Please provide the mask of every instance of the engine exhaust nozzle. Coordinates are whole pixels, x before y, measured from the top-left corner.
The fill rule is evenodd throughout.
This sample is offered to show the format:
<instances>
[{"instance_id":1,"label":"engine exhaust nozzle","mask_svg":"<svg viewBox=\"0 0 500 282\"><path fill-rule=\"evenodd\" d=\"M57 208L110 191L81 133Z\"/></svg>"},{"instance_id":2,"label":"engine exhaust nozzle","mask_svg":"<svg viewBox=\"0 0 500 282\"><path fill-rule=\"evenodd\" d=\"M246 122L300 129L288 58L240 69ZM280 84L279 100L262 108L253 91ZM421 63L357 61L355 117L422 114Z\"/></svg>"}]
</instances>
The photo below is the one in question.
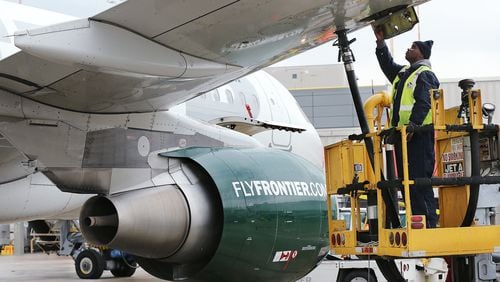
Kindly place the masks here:
<instances>
[{"instance_id":1,"label":"engine exhaust nozzle","mask_svg":"<svg viewBox=\"0 0 500 282\"><path fill-rule=\"evenodd\" d=\"M175 253L184 243L189 232L190 224L190 216L189 207L183 194L175 184L123 193L111 197L97 196L91 198L83 205L80 215L81 230L88 242L97 245L103 245L125 251L138 256L150 258L166 258Z\"/></svg>"}]
</instances>

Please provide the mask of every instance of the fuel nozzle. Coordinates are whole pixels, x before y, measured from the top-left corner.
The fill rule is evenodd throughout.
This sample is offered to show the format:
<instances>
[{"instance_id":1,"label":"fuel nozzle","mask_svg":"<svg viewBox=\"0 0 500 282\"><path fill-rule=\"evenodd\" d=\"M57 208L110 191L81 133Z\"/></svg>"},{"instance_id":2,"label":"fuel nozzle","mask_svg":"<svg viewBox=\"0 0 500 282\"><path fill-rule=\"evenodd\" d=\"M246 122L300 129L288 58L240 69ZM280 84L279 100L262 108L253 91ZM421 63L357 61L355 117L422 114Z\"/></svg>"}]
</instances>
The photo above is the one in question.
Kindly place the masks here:
<instances>
[{"instance_id":1,"label":"fuel nozzle","mask_svg":"<svg viewBox=\"0 0 500 282\"><path fill-rule=\"evenodd\" d=\"M461 96L461 104L458 113L457 117L459 118L463 118L464 119L464 123L468 123L469 117L469 103L468 94L469 92L475 84L475 81L472 79L464 79L459 81L458 86L462 89Z\"/></svg>"},{"instance_id":2,"label":"fuel nozzle","mask_svg":"<svg viewBox=\"0 0 500 282\"><path fill-rule=\"evenodd\" d=\"M469 90L475 85L475 81L472 79L464 79L459 81L458 86L463 90L462 95L466 94L468 90Z\"/></svg>"}]
</instances>

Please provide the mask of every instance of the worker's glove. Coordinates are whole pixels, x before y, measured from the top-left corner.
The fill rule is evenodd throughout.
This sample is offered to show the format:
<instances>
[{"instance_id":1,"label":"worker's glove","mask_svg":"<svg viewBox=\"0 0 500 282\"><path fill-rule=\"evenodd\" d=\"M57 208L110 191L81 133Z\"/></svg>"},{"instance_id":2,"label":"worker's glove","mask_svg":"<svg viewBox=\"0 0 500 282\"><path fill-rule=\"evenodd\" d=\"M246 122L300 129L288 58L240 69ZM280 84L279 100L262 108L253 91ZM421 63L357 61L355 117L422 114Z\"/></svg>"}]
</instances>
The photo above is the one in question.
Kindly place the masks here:
<instances>
[{"instance_id":1,"label":"worker's glove","mask_svg":"<svg viewBox=\"0 0 500 282\"><path fill-rule=\"evenodd\" d=\"M416 124L411 121L410 121L408 125L407 126L407 132L414 132L420 128L420 126Z\"/></svg>"},{"instance_id":2,"label":"worker's glove","mask_svg":"<svg viewBox=\"0 0 500 282\"><path fill-rule=\"evenodd\" d=\"M400 139L400 132L396 130L393 127L393 130L385 137L384 142L386 144L397 144Z\"/></svg>"},{"instance_id":3,"label":"worker's glove","mask_svg":"<svg viewBox=\"0 0 500 282\"><path fill-rule=\"evenodd\" d=\"M416 130L417 130L421 127L420 126L410 121L408 125L407 126L407 134L406 136L407 142L410 142Z\"/></svg>"}]
</instances>

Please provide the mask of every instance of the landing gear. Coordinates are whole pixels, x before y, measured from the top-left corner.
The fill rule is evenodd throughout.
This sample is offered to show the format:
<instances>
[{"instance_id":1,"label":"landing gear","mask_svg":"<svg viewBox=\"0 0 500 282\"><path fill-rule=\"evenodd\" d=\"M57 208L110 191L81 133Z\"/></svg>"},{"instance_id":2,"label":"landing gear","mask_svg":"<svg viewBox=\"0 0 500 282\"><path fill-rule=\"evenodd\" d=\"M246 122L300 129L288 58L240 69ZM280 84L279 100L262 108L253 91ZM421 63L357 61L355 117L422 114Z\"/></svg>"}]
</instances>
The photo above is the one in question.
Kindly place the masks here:
<instances>
[{"instance_id":1,"label":"landing gear","mask_svg":"<svg viewBox=\"0 0 500 282\"><path fill-rule=\"evenodd\" d=\"M79 278L84 279L99 279L102 275L104 270L110 270L115 277L130 277L136 272L137 264L133 258L129 255L117 250L106 250L102 251L98 249L92 249L88 248L79 252L75 260L75 269Z\"/></svg>"},{"instance_id":2,"label":"landing gear","mask_svg":"<svg viewBox=\"0 0 500 282\"><path fill-rule=\"evenodd\" d=\"M112 257L114 256L114 267L110 270L112 274L116 277L131 277L135 272L138 266L134 259L129 255L125 254L122 252L116 250L112 250L110 253L111 258ZM113 256L113 252L115 253Z\"/></svg>"},{"instance_id":3,"label":"landing gear","mask_svg":"<svg viewBox=\"0 0 500 282\"><path fill-rule=\"evenodd\" d=\"M75 262L75 270L79 278L84 279L99 279L105 270L109 270L116 277L131 277L135 272L138 266L134 258L130 255L121 251L112 249L104 249L96 247L90 247L85 241L82 235L78 230L78 224L66 220L61 226L60 235L60 249L57 255L66 256L71 256ZM75 229L78 231L70 231Z\"/></svg>"},{"instance_id":4,"label":"landing gear","mask_svg":"<svg viewBox=\"0 0 500 282\"><path fill-rule=\"evenodd\" d=\"M99 279L104 271L106 263L104 259L98 251L92 249L88 249L79 253L75 261L75 269L78 276L82 279Z\"/></svg>"},{"instance_id":5,"label":"landing gear","mask_svg":"<svg viewBox=\"0 0 500 282\"><path fill-rule=\"evenodd\" d=\"M135 273L136 269L122 262L119 262L115 269L112 269L111 272L115 277L130 277Z\"/></svg>"}]
</instances>

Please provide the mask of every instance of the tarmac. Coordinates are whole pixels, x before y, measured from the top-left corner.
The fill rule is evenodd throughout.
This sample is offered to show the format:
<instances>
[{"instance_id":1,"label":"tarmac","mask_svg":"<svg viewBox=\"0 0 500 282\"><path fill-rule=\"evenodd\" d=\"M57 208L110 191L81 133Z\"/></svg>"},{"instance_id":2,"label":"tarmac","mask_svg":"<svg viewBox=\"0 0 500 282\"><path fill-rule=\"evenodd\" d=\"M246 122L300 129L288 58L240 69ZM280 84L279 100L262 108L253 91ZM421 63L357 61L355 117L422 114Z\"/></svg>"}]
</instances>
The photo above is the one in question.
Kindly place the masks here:
<instances>
[{"instance_id":1,"label":"tarmac","mask_svg":"<svg viewBox=\"0 0 500 282\"><path fill-rule=\"evenodd\" d=\"M83 280L78 277L75 271L73 258L66 256L58 256L55 254L49 254L39 253L37 254L26 254L19 256L0 256L0 282L40 282L93 281L100 281L98 280ZM108 281L147 282L153 282L166 281L154 277L147 273L142 268L138 268L133 277L123 278L115 278L110 272L105 270L100 280ZM500 281L500 272L497 272L497 281Z\"/></svg>"},{"instance_id":2,"label":"tarmac","mask_svg":"<svg viewBox=\"0 0 500 282\"><path fill-rule=\"evenodd\" d=\"M40 254L27 254L19 256L0 256L0 282L9 281L20 282L36 282L45 281L50 282L55 281L59 282L66 281L86 281L79 279L75 271L74 262L72 258L67 256L58 256L55 254L46 255L48 254L38 253ZM110 271L104 271L101 279L105 281L149 282L166 281L155 278L139 267L132 277L124 278L115 278Z\"/></svg>"}]
</instances>

